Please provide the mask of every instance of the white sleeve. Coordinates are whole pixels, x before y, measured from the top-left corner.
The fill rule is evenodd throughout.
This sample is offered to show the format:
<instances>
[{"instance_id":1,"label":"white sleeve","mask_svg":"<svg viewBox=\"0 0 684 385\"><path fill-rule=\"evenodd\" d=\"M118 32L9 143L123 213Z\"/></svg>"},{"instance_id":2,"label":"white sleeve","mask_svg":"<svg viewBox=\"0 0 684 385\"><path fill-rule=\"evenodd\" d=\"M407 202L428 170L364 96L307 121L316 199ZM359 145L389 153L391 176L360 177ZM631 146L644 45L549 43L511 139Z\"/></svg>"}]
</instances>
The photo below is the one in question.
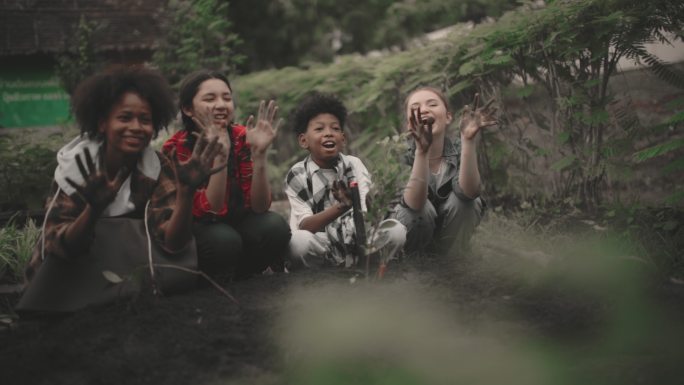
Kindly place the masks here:
<instances>
[{"instance_id":1,"label":"white sleeve","mask_svg":"<svg viewBox=\"0 0 684 385\"><path fill-rule=\"evenodd\" d=\"M313 212L311 207L297 195L291 187L287 186L285 189L285 192L288 198L290 206L290 215L289 224L292 230L300 230L299 225L303 219L313 215Z\"/></svg>"}]
</instances>

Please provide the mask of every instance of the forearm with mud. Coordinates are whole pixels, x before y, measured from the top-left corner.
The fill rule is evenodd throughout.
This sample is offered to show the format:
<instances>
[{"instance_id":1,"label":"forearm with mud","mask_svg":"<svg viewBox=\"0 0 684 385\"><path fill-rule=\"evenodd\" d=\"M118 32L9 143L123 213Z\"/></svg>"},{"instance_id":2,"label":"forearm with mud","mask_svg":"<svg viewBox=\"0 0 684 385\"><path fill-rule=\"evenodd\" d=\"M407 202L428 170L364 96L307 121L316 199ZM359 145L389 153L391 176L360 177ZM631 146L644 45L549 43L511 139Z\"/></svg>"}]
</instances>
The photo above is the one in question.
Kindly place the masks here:
<instances>
[{"instance_id":1,"label":"forearm with mud","mask_svg":"<svg viewBox=\"0 0 684 385\"><path fill-rule=\"evenodd\" d=\"M65 230L62 240L64 249L70 251L68 252L78 254L79 251L86 250L92 241L94 233L95 224L100 214L95 212L93 210L91 205L87 204L85 208L81 213Z\"/></svg>"},{"instance_id":2,"label":"forearm with mud","mask_svg":"<svg viewBox=\"0 0 684 385\"><path fill-rule=\"evenodd\" d=\"M408 207L414 210L422 210L426 203L428 194L429 163L428 152L423 152L416 148L415 156L410 176L403 194L404 201Z\"/></svg>"},{"instance_id":3,"label":"forearm with mud","mask_svg":"<svg viewBox=\"0 0 684 385\"><path fill-rule=\"evenodd\" d=\"M328 224L332 222L350 209L352 207L347 206L340 202L338 202L319 213L309 216L301 221L299 227L302 230L306 230L314 233L323 231Z\"/></svg>"},{"instance_id":4,"label":"forearm with mud","mask_svg":"<svg viewBox=\"0 0 684 385\"><path fill-rule=\"evenodd\" d=\"M270 208L271 200L271 193L267 175L267 164L266 151L257 153L255 152L252 153L253 167L250 196L251 200L251 208L253 212L260 213L266 212Z\"/></svg>"},{"instance_id":5,"label":"forearm with mud","mask_svg":"<svg viewBox=\"0 0 684 385\"><path fill-rule=\"evenodd\" d=\"M477 160L477 152L476 150L479 134L472 138L467 140L462 134L461 139L462 148L461 155L461 162L459 172L459 184L464 194L468 197L474 199L480 195L481 187L481 180Z\"/></svg>"},{"instance_id":6,"label":"forearm with mud","mask_svg":"<svg viewBox=\"0 0 684 385\"><path fill-rule=\"evenodd\" d=\"M171 217L165 226L164 232L165 248L170 251L175 251L183 249L187 244L192 234L192 203L195 190L185 186L180 186L176 191L176 206Z\"/></svg>"}]
</instances>

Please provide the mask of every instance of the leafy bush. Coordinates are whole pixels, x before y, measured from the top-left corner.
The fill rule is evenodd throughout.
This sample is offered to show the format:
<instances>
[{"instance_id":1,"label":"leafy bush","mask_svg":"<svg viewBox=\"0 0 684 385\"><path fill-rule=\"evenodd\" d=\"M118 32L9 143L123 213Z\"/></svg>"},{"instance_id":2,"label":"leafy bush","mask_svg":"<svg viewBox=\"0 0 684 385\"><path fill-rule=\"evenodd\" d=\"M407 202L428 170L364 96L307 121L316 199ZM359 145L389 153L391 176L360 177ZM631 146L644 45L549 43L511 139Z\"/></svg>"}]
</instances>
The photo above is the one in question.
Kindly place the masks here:
<instances>
[{"instance_id":1,"label":"leafy bush","mask_svg":"<svg viewBox=\"0 0 684 385\"><path fill-rule=\"evenodd\" d=\"M55 151L42 145L29 144L17 137L13 138L0 137L0 183L3 187L0 191L0 210L34 209L41 208L43 204L43 199L47 194L56 164Z\"/></svg>"},{"instance_id":2,"label":"leafy bush","mask_svg":"<svg viewBox=\"0 0 684 385\"><path fill-rule=\"evenodd\" d=\"M229 1L230 13L233 18L236 33L246 42L237 50L249 58L240 68L244 72L291 66L301 66L314 62L332 63L338 54L364 53L374 50L385 50L409 46L417 36L461 22L471 21L478 22L488 17L498 17L504 12L517 6L518 0L359 0L338 1L334 0L291 0L285 1L253 0L251 1Z\"/></svg>"},{"instance_id":3,"label":"leafy bush","mask_svg":"<svg viewBox=\"0 0 684 385\"><path fill-rule=\"evenodd\" d=\"M644 44L656 41L666 43L679 38L678 32L684 23L684 4L668 1L643 2L632 0L608 1L558 1L537 12L517 12L509 14L498 23L481 32L481 44L470 48L467 61L460 66L459 73L470 76L496 93L496 89L509 84L516 77L522 80L522 92L533 85L540 85L549 102L549 113L545 115L533 112L522 114L546 130L550 145L538 146L549 150L550 167L557 171L557 187L555 193L560 198L571 196L590 207L600 204L600 190L606 174L611 147L608 138L608 128L615 123L610 120L615 114L609 107L617 101L609 86L610 77L616 73L618 60L625 58L643 62L658 76L675 85L684 85L684 77L673 71L644 48ZM513 121L521 116L508 116ZM523 103L527 102L524 93L521 98ZM626 139L633 139L627 132Z\"/></svg>"},{"instance_id":4,"label":"leafy bush","mask_svg":"<svg viewBox=\"0 0 684 385\"><path fill-rule=\"evenodd\" d=\"M0 136L0 182L2 187L0 191L0 211L23 209L43 209L56 166L56 153L58 149L79 134L78 128L72 125L65 125L57 131L51 132L41 128L37 129L8 130Z\"/></svg>"},{"instance_id":5,"label":"leafy bush","mask_svg":"<svg viewBox=\"0 0 684 385\"><path fill-rule=\"evenodd\" d=\"M82 16L76 29L70 39L65 45L68 50L57 55L57 59L56 72L65 90L71 95L78 84L88 76L93 74L103 66L103 62L97 55L95 51L94 39L94 35L98 29L98 25L94 22L90 22Z\"/></svg>"},{"instance_id":6,"label":"leafy bush","mask_svg":"<svg viewBox=\"0 0 684 385\"><path fill-rule=\"evenodd\" d=\"M341 57L332 65L313 65L305 69L289 68L252 74L239 78L235 85L242 110L254 111L259 100L277 97L285 116L302 96L312 90L334 93L341 97L350 110L350 153L362 153L374 150L369 144L383 137L403 131L403 97L412 89L421 84L437 85L444 89L453 107L471 102L473 93L480 92L486 99L494 97L502 113L502 130L487 130L480 161L485 181L499 184L523 182L517 193L528 194L528 190L541 190L545 197L560 201L571 199L590 208L600 204L607 173L621 165L634 151L634 142L647 128L641 127L627 100L621 100L611 93L609 84L619 59L624 58L645 63L654 74L674 85L684 84L684 77L643 48L646 43L657 41L667 43L680 38L684 20L684 3L663 0L649 2L630 0L553 1L544 6L527 5L506 14L498 21L471 28L465 24L456 27L448 38L403 52L376 58L349 56ZM294 139L278 141L277 162L291 157ZM536 172L552 172L547 186L540 186Z\"/></svg>"},{"instance_id":7,"label":"leafy bush","mask_svg":"<svg viewBox=\"0 0 684 385\"><path fill-rule=\"evenodd\" d=\"M676 135L667 139L665 142L653 145L638 151L633 154L634 160L638 163L642 163L654 158L660 158L671 155L675 155L661 170L662 175L669 175L684 172L684 166L684 138L680 135ZM681 127L684 126L684 99L680 98L669 103L677 112L660 124L652 128L653 131L666 130L673 132L681 132ZM684 200L684 191L676 191L667 198L669 204L676 204Z\"/></svg>"},{"instance_id":8,"label":"leafy bush","mask_svg":"<svg viewBox=\"0 0 684 385\"><path fill-rule=\"evenodd\" d=\"M168 78L172 84L179 82L182 77L195 70L203 68L208 68L222 71L228 73L234 70L236 66L242 62L244 57L235 52L241 41L237 34L232 32L232 25L229 20L228 9L228 3L215 0L170 0L165 25L163 25L164 37L154 55L153 61Z\"/></svg>"}]
</instances>

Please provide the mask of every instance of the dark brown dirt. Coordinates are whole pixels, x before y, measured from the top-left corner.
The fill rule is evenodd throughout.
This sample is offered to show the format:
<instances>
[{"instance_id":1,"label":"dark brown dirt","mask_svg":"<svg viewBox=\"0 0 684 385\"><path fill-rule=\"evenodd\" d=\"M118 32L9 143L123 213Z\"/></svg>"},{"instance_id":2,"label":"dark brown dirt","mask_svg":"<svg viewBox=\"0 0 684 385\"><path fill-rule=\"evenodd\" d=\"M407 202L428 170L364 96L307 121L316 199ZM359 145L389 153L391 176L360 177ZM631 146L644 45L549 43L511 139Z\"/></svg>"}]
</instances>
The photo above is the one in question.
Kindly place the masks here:
<instances>
[{"instance_id":1,"label":"dark brown dirt","mask_svg":"<svg viewBox=\"0 0 684 385\"><path fill-rule=\"evenodd\" d=\"M676 384L684 373L679 364L684 333L684 291L677 285L642 283L632 291L611 292L623 282L600 286L595 290L565 279L572 269L551 269L555 260L540 262L536 251L507 251L496 244L507 240L491 236L500 230L497 224L489 224L479 233L472 257L421 257L392 263L384 281L366 281L348 271L325 270L282 273L223 284L240 303L235 304L208 285L186 294L157 298L144 294L136 299L59 318L47 319L21 319L8 327L0 326L0 384L328 384L361 383L448 384L461 378L468 383ZM377 337L371 318L347 336L343 326L331 325L318 334L326 315L348 314L350 323L360 315L351 313L368 307L353 307L356 299L378 299L376 319L382 319L383 313L401 315L389 321L384 338ZM353 359L341 352L337 364L318 364L337 343L352 351ZM361 335L361 344L349 348L345 343ZM443 366L443 372L425 369L431 364ZM427 348L441 353L433 357L423 350Z\"/></svg>"}]
</instances>

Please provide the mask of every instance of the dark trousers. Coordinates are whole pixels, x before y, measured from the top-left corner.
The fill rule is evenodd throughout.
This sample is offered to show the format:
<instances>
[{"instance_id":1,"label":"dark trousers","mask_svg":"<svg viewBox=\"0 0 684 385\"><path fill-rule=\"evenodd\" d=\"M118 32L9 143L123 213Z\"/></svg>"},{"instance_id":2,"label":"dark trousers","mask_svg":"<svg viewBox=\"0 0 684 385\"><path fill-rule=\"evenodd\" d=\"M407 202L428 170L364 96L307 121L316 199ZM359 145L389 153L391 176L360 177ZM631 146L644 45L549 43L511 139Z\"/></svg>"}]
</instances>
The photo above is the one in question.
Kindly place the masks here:
<instances>
[{"instance_id":1,"label":"dark trousers","mask_svg":"<svg viewBox=\"0 0 684 385\"><path fill-rule=\"evenodd\" d=\"M272 212L260 213L262 214L250 213L239 221L226 223L222 222L195 222L193 229L197 245L200 270L210 275L227 276L234 278L243 278L262 271L269 266L276 267L281 264L288 250L288 246L291 235L289 226L281 215Z\"/></svg>"}]
</instances>

